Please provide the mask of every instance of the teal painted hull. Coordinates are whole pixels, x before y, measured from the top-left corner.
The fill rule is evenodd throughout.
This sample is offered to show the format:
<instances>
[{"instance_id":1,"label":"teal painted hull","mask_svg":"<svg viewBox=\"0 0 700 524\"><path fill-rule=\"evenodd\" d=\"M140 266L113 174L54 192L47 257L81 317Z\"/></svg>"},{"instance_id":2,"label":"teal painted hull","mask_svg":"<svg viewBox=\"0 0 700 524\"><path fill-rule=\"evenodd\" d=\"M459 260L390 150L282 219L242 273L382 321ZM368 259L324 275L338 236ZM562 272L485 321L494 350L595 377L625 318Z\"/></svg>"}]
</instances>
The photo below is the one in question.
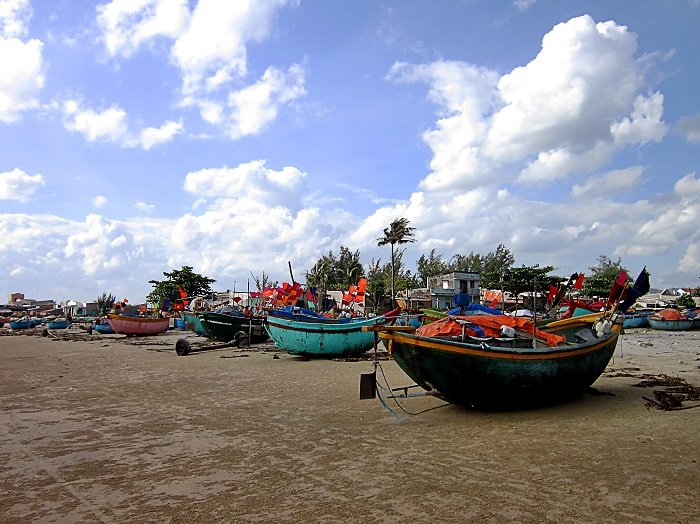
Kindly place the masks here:
<instances>
[{"instance_id":1,"label":"teal painted hull","mask_svg":"<svg viewBox=\"0 0 700 524\"><path fill-rule=\"evenodd\" d=\"M186 329L191 330L196 334L206 336L206 332L202 324L200 319L199 314L195 313L185 312L183 315L186 325Z\"/></svg>"},{"instance_id":2,"label":"teal painted hull","mask_svg":"<svg viewBox=\"0 0 700 524\"><path fill-rule=\"evenodd\" d=\"M275 343L277 348L292 354L310 357L350 357L359 355L372 349L374 344L374 333L370 331L362 331L362 326L369 326L386 322L386 317L357 320L347 323L325 322L305 322L268 316L265 322L265 327L271 338Z\"/></svg>"},{"instance_id":3,"label":"teal painted hull","mask_svg":"<svg viewBox=\"0 0 700 524\"><path fill-rule=\"evenodd\" d=\"M648 319L649 325L652 329L658 330L681 331L693 329L694 324L694 320L689 319L667 320L663 320L649 317L651 318Z\"/></svg>"},{"instance_id":4,"label":"teal painted hull","mask_svg":"<svg viewBox=\"0 0 700 524\"><path fill-rule=\"evenodd\" d=\"M70 322L67 320L57 320L55 321L49 321L47 324L47 328L50 329L66 329L70 326Z\"/></svg>"},{"instance_id":5,"label":"teal painted hull","mask_svg":"<svg viewBox=\"0 0 700 524\"><path fill-rule=\"evenodd\" d=\"M601 375L612 357L618 338L620 327L618 323L610 333L592 341L540 348L503 348L400 333L381 333L381 337L387 340L393 358L409 377L423 388L452 403L477 407L519 408L560 402L582 393ZM549 330L573 340L573 333L581 329L582 323L573 318L570 324Z\"/></svg>"},{"instance_id":6,"label":"teal painted hull","mask_svg":"<svg viewBox=\"0 0 700 524\"><path fill-rule=\"evenodd\" d=\"M649 327L649 315L635 314L625 315L623 321L623 329L640 328Z\"/></svg>"}]
</instances>

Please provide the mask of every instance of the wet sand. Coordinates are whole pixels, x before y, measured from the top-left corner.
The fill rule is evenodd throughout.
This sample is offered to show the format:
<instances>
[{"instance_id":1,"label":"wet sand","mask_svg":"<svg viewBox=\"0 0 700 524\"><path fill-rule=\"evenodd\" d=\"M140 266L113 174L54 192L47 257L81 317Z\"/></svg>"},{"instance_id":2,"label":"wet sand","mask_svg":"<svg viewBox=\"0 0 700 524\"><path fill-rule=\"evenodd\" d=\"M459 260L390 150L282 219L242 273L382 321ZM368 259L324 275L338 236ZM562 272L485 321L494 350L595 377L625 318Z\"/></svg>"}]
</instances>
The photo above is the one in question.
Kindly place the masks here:
<instances>
[{"instance_id":1,"label":"wet sand","mask_svg":"<svg viewBox=\"0 0 700 524\"><path fill-rule=\"evenodd\" d=\"M182 332L129 340L119 335L60 334L60 338L13 334L0 337L0 522L387 522L700 522L700 408L666 412L646 405L656 388L634 387L648 374L668 374L700 387L700 331L676 333L632 329L621 337L611 366L595 384L596 392L562 405L526 411L492 413L469 410L426 396L401 401L409 416L392 403L397 417L375 400L359 400L359 374L373 369L371 362L305 361L276 351L270 346L200 352L178 358L173 349ZM392 387L408 385L410 381L392 360L383 360L380 365Z\"/></svg>"}]
</instances>

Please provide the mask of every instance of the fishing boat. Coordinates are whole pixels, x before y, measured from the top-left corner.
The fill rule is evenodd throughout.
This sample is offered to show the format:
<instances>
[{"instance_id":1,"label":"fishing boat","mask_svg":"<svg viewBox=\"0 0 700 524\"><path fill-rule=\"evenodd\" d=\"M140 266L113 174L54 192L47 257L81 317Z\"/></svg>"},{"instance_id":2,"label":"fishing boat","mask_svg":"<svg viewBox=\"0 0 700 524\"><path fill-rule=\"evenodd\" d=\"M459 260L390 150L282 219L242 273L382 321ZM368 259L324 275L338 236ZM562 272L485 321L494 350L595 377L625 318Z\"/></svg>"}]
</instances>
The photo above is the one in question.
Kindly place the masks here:
<instances>
[{"instance_id":1,"label":"fishing boat","mask_svg":"<svg viewBox=\"0 0 700 524\"><path fill-rule=\"evenodd\" d=\"M138 317L122 315L114 315L108 315L107 319L109 324L115 333L133 336L139 336L154 335L162 333L166 331L169 325L169 318Z\"/></svg>"},{"instance_id":2,"label":"fishing boat","mask_svg":"<svg viewBox=\"0 0 700 524\"><path fill-rule=\"evenodd\" d=\"M649 326L654 330L681 331L693 329L694 320L684 315L679 311L673 308L667 308L654 313L648 317Z\"/></svg>"},{"instance_id":3,"label":"fishing boat","mask_svg":"<svg viewBox=\"0 0 700 524\"><path fill-rule=\"evenodd\" d=\"M352 319L340 321L328 319L324 322L313 321L309 322L268 316L265 321L265 328L274 342L277 348L292 354L307 357L350 357L359 355L371 349L374 344L374 333L370 331L364 331L362 327L388 323L393 321L401 310L394 310L384 315L371 318Z\"/></svg>"},{"instance_id":4,"label":"fishing boat","mask_svg":"<svg viewBox=\"0 0 700 524\"><path fill-rule=\"evenodd\" d=\"M185 321L185 325L186 329L191 330L196 334L205 336L206 333L201 323L198 313L194 312L183 312L182 315Z\"/></svg>"},{"instance_id":5,"label":"fishing boat","mask_svg":"<svg viewBox=\"0 0 700 524\"><path fill-rule=\"evenodd\" d=\"M48 321L47 324L47 328L50 329L66 329L70 327L70 321L66 319L53 319L55 320Z\"/></svg>"},{"instance_id":6,"label":"fishing boat","mask_svg":"<svg viewBox=\"0 0 700 524\"><path fill-rule=\"evenodd\" d=\"M505 316L479 316L446 318L413 331L383 331L378 334L387 344L390 354L406 374L426 391L452 403L477 407L522 407L542 403L554 403L568 399L584 391L601 375L613 354L621 328L621 319L616 315L613 320L603 317L601 312L553 322L541 329L535 329L530 320Z\"/></svg>"},{"instance_id":7,"label":"fishing boat","mask_svg":"<svg viewBox=\"0 0 700 524\"><path fill-rule=\"evenodd\" d=\"M24 319L19 319L17 320L10 321L10 328L14 330L19 330L31 328L35 326L32 320Z\"/></svg>"},{"instance_id":8,"label":"fishing boat","mask_svg":"<svg viewBox=\"0 0 700 524\"><path fill-rule=\"evenodd\" d=\"M623 329L642 328L649 327L649 316L652 314L649 312L639 312L635 313L626 313L623 318Z\"/></svg>"},{"instance_id":9,"label":"fishing boat","mask_svg":"<svg viewBox=\"0 0 700 524\"><path fill-rule=\"evenodd\" d=\"M215 340L226 342L239 339L243 333L251 343L263 342L269 338L263 326L263 317L246 317L241 313L233 312L206 312L200 313L199 318L206 336Z\"/></svg>"},{"instance_id":10,"label":"fishing boat","mask_svg":"<svg viewBox=\"0 0 700 524\"><path fill-rule=\"evenodd\" d=\"M97 333L104 334L113 334L116 332L112 328L107 319L98 319L91 325L92 331L96 331Z\"/></svg>"}]
</instances>

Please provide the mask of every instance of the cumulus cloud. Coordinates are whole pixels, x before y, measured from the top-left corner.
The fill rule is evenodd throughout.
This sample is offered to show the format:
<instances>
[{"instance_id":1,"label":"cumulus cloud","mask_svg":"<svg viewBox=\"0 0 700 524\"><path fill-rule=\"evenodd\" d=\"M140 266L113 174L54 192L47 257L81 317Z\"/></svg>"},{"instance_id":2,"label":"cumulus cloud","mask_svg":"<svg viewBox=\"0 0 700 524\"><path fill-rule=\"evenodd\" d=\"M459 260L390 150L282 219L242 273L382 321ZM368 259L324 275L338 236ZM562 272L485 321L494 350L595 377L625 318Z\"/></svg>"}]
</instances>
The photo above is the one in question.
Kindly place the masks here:
<instances>
[{"instance_id":1,"label":"cumulus cloud","mask_svg":"<svg viewBox=\"0 0 700 524\"><path fill-rule=\"evenodd\" d=\"M306 93L304 86L304 69L297 65L292 65L286 73L273 68L268 68L260 80L256 83L229 95L229 104L232 108L231 120L228 133L234 139L247 135L259 133L264 127L276 118L280 105L290 102L302 96Z\"/></svg>"},{"instance_id":2,"label":"cumulus cloud","mask_svg":"<svg viewBox=\"0 0 700 524\"><path fill-rule=\"evenodd\" d=\"M97 6L97 23L102 32L101 38L110 56L120 55L127 58L144 45L148 45L154 38L163 37L175 38L181 34L189 22L190 13L187 0L115 0L109 3Z\"/></svg>"},{"instance_id":3,"label":"cumulus cloud","mask_svg":"<svg viewBox=\"0 0 700 524\"><path fill-rule=\"evenodd\" d=\"M41 174L30 175L17 167L11 171L5 172L0 172L0 200L16 200L20 202L26 202L41 187L46 184L44 178Z\"/></svg>"},{"instance_id":4,"label":"cumulus cloud","mask_svg":"<svg viewBox=\"0 0 700 524\"><path fill-rule=\"evenodd\" d=\"M101 111L95 111L91 109L81 109L78 101L72 100L67 100L63 106L64 124L66 129L80 133L90 142L100 139L112 142L120 142L124 140L127 135L127 115L125 111L118 106L114 106Z\"/></svg>"},{"instance_id":5,"label":"cumulus cloud","mask_svg":"<svg viewBox=\"0 0 700 524\"><path fill-rule=\"evenodd\" d=\"M99 208L103 207L107 202L107 198L101 195L98 195L93 198L92 202L94 207Z\"/></svg>"},{"instance_id":6,"label":"cumulus cloud","mask_svg":"<svg viewBox=\"0 0 700 524\"><path fill-rule=\"evenodd\" d=\"M602 197L613 197L631 190L639 185L644 169L642 166L635 166L620 170L616 170L600 175L592 176L587 179L584 184L578 184L573 186L571 193L575 198L582 199L590 199Z\"/></svg>"},{"instance_id":7,"label":"cumulus cloud","mask_svg":"<svg viewBox=\"0 0 700 524\"><path fill-rule=\"evenodd\" d=\"M280 108L305 95L305 74L303 66L294 63L286 71L270 66L257 81L248 80L248 46L262 41L269 36L274 16L279 8L299 3L294 0L259 0L255 2L220 2L213 0L200 0L190 9L187 0L114 0L98 7L98 25L102 32L101 38L109 55L127 58L137 50L150 45L158 37L172 42L170 53L172 62L179 70L182 78L181 103L182 107L197 107L204 122L218 126L233 139L260 132L272 121L277 118ZM132 139L128 142L132 146L137 143L146 149L162 140L166 140L181 130L174 122L168 122L158 129L148 128L141 133L140 140Z\"/></svg>"},{"instance_id":8,"label":"cumulus cloud","mask_svg":"<svg viewBox=\"0 0 700 524\"><path fill-rule=\"evenodd\" d=\"M689 142L695 144L700 144L700 113L686 117L680 118L677 123L676 128L685 138Z\"/></svg>"},{"instance_id":9,"label":"cumulus cloud","mask_svg":"<svg viewBox=\"0 0 700 524\"><path fill-rule=\"evenodd\" d=\"M12 123L20 119L22 112L37 107L39 103L39 94L45 83L42 54L43 43L37 39L26 41L20 40L26 33L26 27L31 15L31 11L28 1L22 0L5 0L0 3L0 72L0 122Z\"/></svg>"},{"instance_id":10,"label":"cumulus cloud","mask_svg":"<svg viewBox=\"0 0 700 524\"><path fill-rule=\"evenodd\" d=\"M89 142L104 141L114 143L127 148L139 147L148 150L157 145L169 142L184 130L183 122L166 121L159 128L147 127L135 134L129 130L128 116L125 110L117 105L101 110L86 109L81 107L81 102L76 100L65 100L62 109L65 128L83 135Z\"/></svg>"},{"instance_id":11,"label":"cumulus cloud","mask_svg":"<svg viewBox=\"0 0 700 524\"><path fill-rule=\"evenodd\" d=\"M177 135L183 132L184 128L183 122L181 120L177 122L171 121L166 121L159 128L150 127L143 129L140 133L140 138L139 142L143 148L143 149L148 150L154 146L157 145L169 142L171 140Z\"/></svg>"}]
</instances>

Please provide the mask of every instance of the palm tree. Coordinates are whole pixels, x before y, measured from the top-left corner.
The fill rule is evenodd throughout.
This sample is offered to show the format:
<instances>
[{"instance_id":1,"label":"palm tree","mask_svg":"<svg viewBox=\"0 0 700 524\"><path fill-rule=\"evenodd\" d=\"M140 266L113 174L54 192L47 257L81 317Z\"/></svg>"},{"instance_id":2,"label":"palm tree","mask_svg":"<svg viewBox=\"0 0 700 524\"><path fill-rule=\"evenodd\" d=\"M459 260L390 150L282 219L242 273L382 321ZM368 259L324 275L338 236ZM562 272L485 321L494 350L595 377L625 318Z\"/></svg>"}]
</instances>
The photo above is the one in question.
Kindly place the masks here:
<instances>
[{"instance_id":1,"label":"palm tree","mask_svg":"<svg viewBox=\"0 0 700 524\"><path fill-rule=\"evenodd\" d=\"M382 246L387 244L391 244L391 299L393 308L395 295L395 252L394 248L395 244L402 244L415 242L414 233L415 228L409 226L410 222L405 218L396 218L390 225L390 227L384 229L384 236L378 239L378 246Z\"/></svg>"}]
</instances>

